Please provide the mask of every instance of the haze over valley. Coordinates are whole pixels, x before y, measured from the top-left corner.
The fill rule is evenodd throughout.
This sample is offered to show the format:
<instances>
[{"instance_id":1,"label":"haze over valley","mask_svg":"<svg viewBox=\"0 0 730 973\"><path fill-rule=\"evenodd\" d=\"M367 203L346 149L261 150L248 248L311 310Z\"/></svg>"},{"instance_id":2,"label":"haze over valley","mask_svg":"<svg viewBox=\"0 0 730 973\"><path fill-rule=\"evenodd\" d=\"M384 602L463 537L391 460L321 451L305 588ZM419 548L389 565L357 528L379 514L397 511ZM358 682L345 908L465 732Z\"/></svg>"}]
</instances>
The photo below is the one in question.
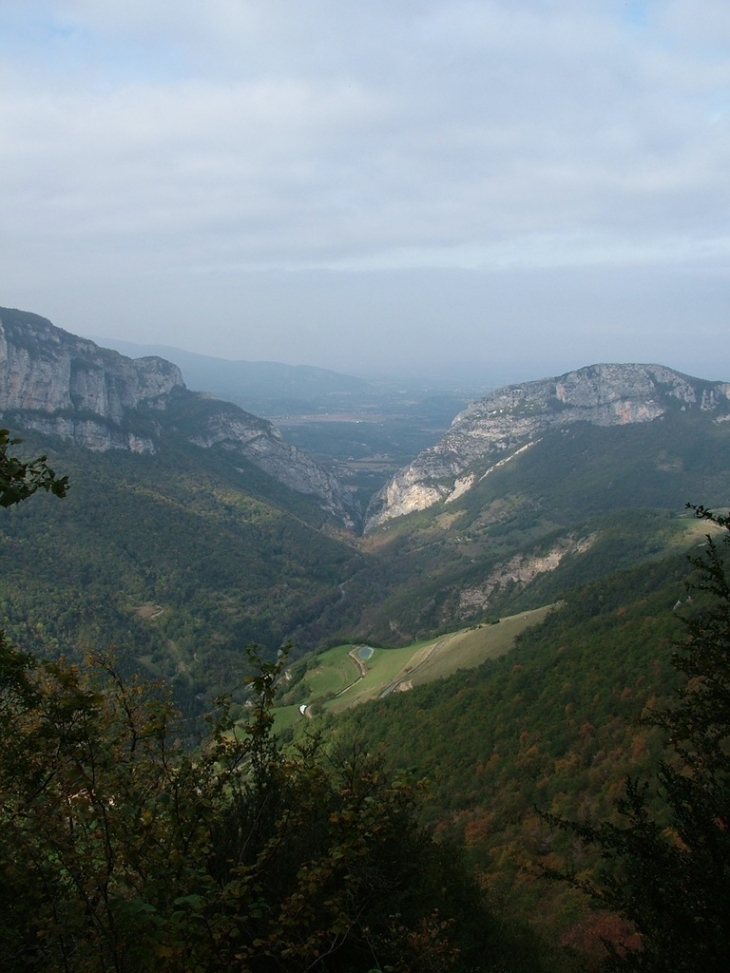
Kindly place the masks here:
<instances>
[{"instance_id":1,"label":"haze over valley","mask_svg":"<svg viewBox=\"0 0 730 973\"><path fill-rule=\"evenodd\" d=\"M121 619L138 626L147 604L160 606L143 638L156 644L151 671L175 675L180 691L200 696L207 666L194 640L216 611L215 653L232 661L245 641L260 641L271 650L289 638L300 652L345 635L394 645L521 608L551 603L572 580L589 580L663 550L681 526L684 502L700 493L709 505L727 503L730 384L688 377L661 366L597 364L558 377L497 389L467 405L453 394L380 387L324 371L294 372L309 391L308 410L283 432L269 421L205 392L189 391L177 366L157 357L128 358L62 331L34 314L3 309L2 415L5 423L81 470L78 502L72 493L64 507L69 536L56 540L67 568L44 582L61 589L90 562L84 544L103 545L110 573L93 599L112 634ZM70 651L86 624L84 612L53 636ZM262 388L273 369L278 389L287 367L252 363L245 366ZM142 480L150 514L136 511ZM44 504L38 503L26 529L43 516ZM108 485L90 501L97 475ZM333 415L324 410L334 394L340 410ZM162 510L170 529L154 527ZM238 568L227 545L240 546ZM23 584L26 594L39 582L36 575ZM101 504L109 517L87 516ZM244 400L254 380L240 383ZM232 380L224 367L220 382ZM21 564L12 554L13 573ZM291 384L280 395L289 400Z\"/></svg>"},{"instance_id":2,"label":"haze over valley","mask_svg":"<svg viewBox=\"0 0 730 973\"><path fill-rule=\"evenodd\" d=\"M423 1L178 0L4 0L0 15L0 970L26 973L726 973L730 925L730 244L730 8L725 0L427 0Z\"/></svg>"}]
</instances>

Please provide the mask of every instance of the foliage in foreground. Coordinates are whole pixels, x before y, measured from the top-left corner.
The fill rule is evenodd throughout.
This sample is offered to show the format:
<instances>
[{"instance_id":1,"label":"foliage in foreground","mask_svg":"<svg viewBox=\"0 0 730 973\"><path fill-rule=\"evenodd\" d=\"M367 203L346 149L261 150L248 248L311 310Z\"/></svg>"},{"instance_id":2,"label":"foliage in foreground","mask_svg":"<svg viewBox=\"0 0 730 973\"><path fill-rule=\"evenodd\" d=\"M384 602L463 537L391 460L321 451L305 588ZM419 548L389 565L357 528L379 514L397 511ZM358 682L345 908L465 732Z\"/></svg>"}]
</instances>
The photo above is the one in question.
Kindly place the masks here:
<instances>
[{"instance_id":1,"label":"foliage in foreground","mask_svg":"<svg viewBox=\"0 0 730 973\"><path fill-rule=\"evenodd\" d=\"M0 506L9 507L27 499L40 489L59 497L65 497L69 485L67 477L57 477L54 470L48 465L46 455L41 456L29 461L23 461L7 453L8 447L19 444L22 440L18 438L10 438L9 430L2 428L0 432Z\"/></svg>"},{"instance_id":2,"label":"foliage in foreground","mask_svg":"<svg viewBox=\"0 0 730 973\"><path fill-rule=\"evenodd\" d=\"M39 662L15 649L0 639L0 734L0 963L3 969L57 971L269 971L424 971L474 968L474 956L484 956L492 929L461 869L415 825L413 788L388 777L358 749L325 757L315 741L286 758L270 734L273 685L282 663L264 663L252 681L254 707L245 734L237 734L223 703L207 744L196 757L175 748L172 709L137 682L125 683L108 659L96 659L88 673L61 662Z\"/></svg>"},{"instance_id":3,"label":"foliage in foreground","mask_svg":"<svg viewBox=\"0 0 730 973\"><path fill-rule=\"evenodd\" d=\"M611 968L649 973L725 973L730 941L730 583L720 548L709 535L705 557L692 559L700 577L692 586L698 602L695 612L686 620L687 636L673 660L676 669L687 678L672 707L660 710L641 721L667 732L672 750L659 771L659 807L651 798L649 785L631 779L620 808L625 817L623 824L603 823L595 827L553 817L551 822L599 849L606 867L595 882L584 882L572 876L572 884L589 892L601 907L617 911L632 922L641 935L640 949L613 949ZM730 519L697 507L696 514L730 532ZM730 533L725 534L724 543L730 543Z\"/></svg>"}]
</instances>

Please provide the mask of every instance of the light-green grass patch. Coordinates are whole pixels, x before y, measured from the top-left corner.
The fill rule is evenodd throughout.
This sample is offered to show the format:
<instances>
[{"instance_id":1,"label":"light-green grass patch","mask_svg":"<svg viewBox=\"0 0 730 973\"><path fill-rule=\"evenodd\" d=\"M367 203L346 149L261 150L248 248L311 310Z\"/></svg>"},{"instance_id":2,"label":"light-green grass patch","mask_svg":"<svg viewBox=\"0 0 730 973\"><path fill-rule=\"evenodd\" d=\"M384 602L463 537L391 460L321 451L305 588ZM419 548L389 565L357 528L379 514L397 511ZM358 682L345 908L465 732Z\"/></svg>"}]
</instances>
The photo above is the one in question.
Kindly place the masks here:
<instances>
[{"instance_id":1,"label":"light-green grass patch","mask_svg":"<svg viewBox=\"0 0 730 973\"><path fill-rule=\"evenodd\" d=\"M354 660L349 657L348 653L352 647L349 645L332 648L318 656L318 664L316 668L308 672L305 677L309 692L313 699L338 694L357 681L360 673L360 669Z\"/></svg>"},{"instance_id":2,"label":"light-green grass patch","mask_svg":"<svg viewBox=\"0 0 730 973\"><path fill-rule=\"evenodd\" d=\"M369 659L363 663L366 670L365 675L340 695L325 704L325 708L333 712L338 712L369 699L377 698L390 682L402 677L409 670L412 658L424 649L415 650L411 647L388 649L377 648ZM348 651L353 647L349 646L344 649Z\"/></svg>"},{"instance_id":3,"label":"light-green grass patch","mask_svg":"<svg viewBox=\"0 0 730 973\"><path fill-rule=\"evenodd\" d=\"M285 706L275 707L273 711L274 720L274 724L273 728L275 733L280 733L285 730L305 719L297 705L289 705Z\"/></svg>"},{"instance_id":4,"label":"light-green grass patch","mask_svg":"<svg viewBox=\"0 0 730 973\"><path fill-rule=\"evenodd\" d=\"M482 625L402 648L374 648L369 658L360 660L359 666L350 653L357 656L358 645L343 645L330 649L316 657L314 666L302 677L308 691L302 702L308 705L317 704L329 712L336 713L392 692L402 692L422 684L446 677L461 669L474 668L489 659L496 658L510 651L518 635L528 627L542 621L554 606L546 606L502 619L499 623ZM282 707L298 712L298 707Z\"/></svg>"}]
</instances>

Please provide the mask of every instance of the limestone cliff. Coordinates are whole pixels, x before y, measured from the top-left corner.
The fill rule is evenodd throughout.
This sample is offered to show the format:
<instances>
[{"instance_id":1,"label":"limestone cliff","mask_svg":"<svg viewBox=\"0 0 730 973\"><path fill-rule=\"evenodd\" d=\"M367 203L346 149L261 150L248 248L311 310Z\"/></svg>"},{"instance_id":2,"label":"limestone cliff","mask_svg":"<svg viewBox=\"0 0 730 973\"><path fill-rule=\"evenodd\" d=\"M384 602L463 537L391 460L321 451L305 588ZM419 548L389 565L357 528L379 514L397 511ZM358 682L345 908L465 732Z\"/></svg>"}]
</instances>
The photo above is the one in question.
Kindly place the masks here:
<instances>
[{"instance_id":1,"label":"limestone cliff","mask_svg":"<svg viewBox=\"0 0 730 973\"><path fill-rule=\"evenodd\" d=\"M124 448L147 453L154 449L152 438L123 428L125 416L142 406L163 409L171 389L184 386L178 367L159 358L145 358L134 361L56 327L42 317L17 310L0 308L0 413L7 418L21 413L23 426L71 439L80 446L96 450Z\"/></svg>"},{"instance_id":2,"label":"limestone cliff","mask_svg":"<svg viewBox=\"0 0 730 973\"><path fill-rule=\"evenodd\" d=\"M332 475L317 465L309 456L283 442L277 429L269 422L232 405L186 390L179 367L157 356L132 359L64 331L38 315L0 307L0 420L12 429L29 428L73 441L76 445L95 451L119 449L152 454L165 434L181 435L198 448L220 446L235 456L241 456L293 490L314 497L322 508L353 529L357 519L348 495Z\"/></svg>"},{"instance_id":3,"label":"limestone cliff","mask_svg":"<svg viewBox=\"0 0 730 973\"><path fill-rule=\"evenodd\" d=\"M718 420L730 418L730 384L709 382L689 377L662 366L633 364L601 364L580 369L559 377L501 388L474 402L455 418L450 429L436 445L423 452L410 464L398 472L372 500L367 513L365 531L370 531L393 518L429 507L440 501L447 503L456 499L496 468L510 461L537 442L544 432L553 427L583 421L603 426L655 421L671 409L698 410Z\"/></svg>"},{"instance_id":4,"label":"limestone cliff","mask_svg":"<svg viewBox=\"0 0 730 973\"><path fill-rule=\"evenodd\" d=\"M198 394L197 398L207 404L204 412L188 430L188 438L194 445L204 448L219 446L234 456L241 456L293 490L316 497L323 509L340 519L348 529L357 529L361 524L349 496L334 476L317 464L308 454L283 441L279 430L269 421L246 412L237 406Z\"/></svg>"}]
</instances>

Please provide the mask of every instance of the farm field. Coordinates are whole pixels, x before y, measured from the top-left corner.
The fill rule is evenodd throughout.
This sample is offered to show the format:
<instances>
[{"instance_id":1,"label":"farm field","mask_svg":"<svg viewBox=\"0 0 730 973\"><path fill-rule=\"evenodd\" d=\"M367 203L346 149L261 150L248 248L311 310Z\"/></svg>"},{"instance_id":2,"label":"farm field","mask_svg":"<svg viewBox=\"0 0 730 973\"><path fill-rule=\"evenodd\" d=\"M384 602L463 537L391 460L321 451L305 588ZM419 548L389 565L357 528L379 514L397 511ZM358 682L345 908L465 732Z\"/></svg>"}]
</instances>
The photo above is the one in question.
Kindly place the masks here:
<instances>
[{"instance_id":1,"label":"farm field","mask_svg":"<svg viewBox=\"0 0 730 973\"><path fill-rule=\"evenodd\" d=\"M404 692L416 686L446 677L461 669L475 668L485 661L505 654L513 648L517 636L528 627L542 621L555 606L546 606L501 619L498 623L481 625L401 648L383 648L347 644L334 647L312 658L302 660L293 666L289 674L294 684L283 696L276 712L276 728L280 730L290 727L300 719L315 715L318 710L337 713L370 700L385 696L392 692Z\"/></svg>"}]
</instances>

